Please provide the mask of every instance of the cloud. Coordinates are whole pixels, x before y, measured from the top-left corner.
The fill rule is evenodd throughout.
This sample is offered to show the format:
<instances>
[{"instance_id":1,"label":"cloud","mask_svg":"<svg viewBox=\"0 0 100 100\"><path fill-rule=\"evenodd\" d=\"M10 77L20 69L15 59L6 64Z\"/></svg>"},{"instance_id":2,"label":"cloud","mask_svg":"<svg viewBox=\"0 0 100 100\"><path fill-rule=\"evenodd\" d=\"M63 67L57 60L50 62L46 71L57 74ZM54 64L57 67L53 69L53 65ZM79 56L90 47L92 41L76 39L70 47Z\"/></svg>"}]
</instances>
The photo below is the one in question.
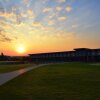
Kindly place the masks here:
<instances>
[{"instance_id":1,"label":"cloud","mask_svg":"<svg viewBox=\"0 0 100 100\"><path fill-rule=\"evenodd\" d=\"M27 10L27 14L29 18L34 18L35 16L32 10Z\"/></svg>"},{"instance_id":2,"label":"cloud","mask_svg":"<svg viewBox=\"0 0 100 100\"><path fill-rule=\"evenodd\" d=\"M49 12L48 18L51 19L57 17L57 13L53 12L51 12L50 14Z\"/></svg>"},{"instance_id":3,"label":"cloud","mask_svg":"<svg viewBox=\"0 0 100 100\"><path fill-rule=\"evenodd\" d=\"M72 11L72 7L70 6L68 6L64 9L68 12Z\"/></svg>"},{"instance_id":4,"label":"cloud","mask_svg":"<svg viewBox=\"0 0 100 100\"><path fill-rule=\"evenodd\" d=\"M59 3L63 3L67 1L66 0L55 0Z\"/></svg>"},{"instance_id":5,"label":"cloud","mask_svg":"<svg viewBox=\"0 0 100 100\"><path fill-rule=\"evenodd\" d=\"M30 0L24 0L22 1L26 4L29 3Z\"/></svg>"},{"instance_id":6,"label":"cloud","mask_svg":"<svg viewBox=\"0 0 100 100\"><path fill-rule=\"evenodd\" d=\"M12 40L12 39L5 35L5 34L1 29L0 32L0 41L5 42L11 42Z\"/></svg>"},{"instance_id":7,"label":"cloud","mask_svg":"<svg viewBox=\"0 0 100 100\"><path fill-rule=\"evenodd\" d=\"M20 9L19 7L18 9L19 5L16 7L13 6L11 7L11 11L4 13L0 13L0 16L4 18L5 20L5 22L3 22L2 21L2 26L0 23L0 27L4 29L6 31L1 33L0 38L1 36L0 40L2 39L4 41L12 41L14 40L18 42L19 41L21 40L26 41L28 40L29 41L34 39L37 38L41 39L43 36L43 38L45 37L49 38L50 37L55 38L53 37L58 37L60 38L62 34L62 37L65 37L66 33L66 32L61 31L63 32L57 30L56 27L59 28L54 24L60 21L65 21L67 17L63 15L62 15L58 12L62 10L63 9L64 9L61 5L57 5L57 6L53 8L49 7L45 4L48 0L44 0L44 4L42 3L43 1L41 0L36 0L33 5L30 4L29 8L28 6L27 8L25 4L20 4ZM67 0L55 0L60 3L63 3ZM31 3L31 0L24 0L26 3L30 1ZM13 37L17 37L17 40L15 38ZM5 25L3 25L3 24L7 24ZM44 14L45 13L47 14Z\"/></svg>"},{"instance_id":8,"label":"cloud","mask_svg":"<svg viewBox=\"0 0 100 100\"><path fill-rule=\"evenodd\" d=\"M75 33L73 32L67 32L62 30L58 30L60 31L57 31L56 38L68 39L67 40L69 39L76 38Z\"/></svg>"},{"instance_id":9,"label":"cloud","mask_svg":"<svg viewBox=\"0 0 100 100\"><path fill-rule=\"evenodd\" d=\"M30 16L33 16L33 14L32 10L27 10L27 14Z\"/></svg>"},{"instance_id":10,"label":"cloud","mask_svg":"<svg viewBox=\"0 0 100 100\"><path fill-rule=\"evenodd\" d=\"M14 24L21 24L22 22L29 21L34 21L35 17L35 16L34 12L30 9L23 10L22 8L22 12L20 9L19 13L17 10L16 12L16 7L13 7L11 12L5 12L7 13L1 12L0 13L0 18L4 18L2 19L7 21L4 22L11 24L13 23Z\"/></svg>"},{"instance_id":11,"label":"cloud","mask_svg":"<svg viewBox=\"0 0 100 100\"><path fill-rule=\"evenodd\" d=\"M36 27L41 27L42 26L41 23L37 22L33 22L33 26Z\"/></svg>"},{"instance_id":12,"label":"cloud","mask_svg":"<svg viewBox=\"0 0 100 100\"><path fill-rule=\"evenodd\" d=\"M13 12L8 12L4 13L0 12L0 17L3 18L2 20L6 19L5 20L6 23L11 23L9 24L14 23L18 23L20 20L20 15Z\"/></svg>"},{"instance_id":13,"label":"cloud","mask_svg":"<svg viewBox=\"0 0 100 100\"><path fill-rule=\"evenodd\" d=\"M62 17L58 17L59 22L60 21L62 21L66 20L66 17L65 16L60 16Z\"/></svg>"},{"instance_id":14,"label":"cloud","mask_svg":"<svg viewBox=\"0 0 100 100\"><path fill-rule=\"evenodd\" d=\"M54 25L54 21L53 20L49 20L51 21L48 21L48 25Z\"/></svg>"},{"instance_id":15,"label":"cloud","mask_svg":"<svg viewBox=\"0 0 100 100\"><path fill-rule=\"evenodd\" d=\"M56 8L57 11L61 11L62 9L63 8L59 6L57 7Z\"/></svg>"},{"instance_id":16,"label":"cloud","mask_svg":"<svg viewBox=\"0 0 100 100\"><path fill-rule=\"evenodd\" d=\"M4 13L5 12L0 12L0 17L9 18L14 16L14 13L13 12L9 13L8 12Z\"/></svg>"},{"instance_id":17,"label":"cloud","mask_svg":"<svg viewBox=\"0 0 100 100\"><path fill-rule=\"evenodd\" d=\"M52 11L52 8L48 7L49 8L44 8L43 11L44 13Z\"/></svg>"}]
</instances>

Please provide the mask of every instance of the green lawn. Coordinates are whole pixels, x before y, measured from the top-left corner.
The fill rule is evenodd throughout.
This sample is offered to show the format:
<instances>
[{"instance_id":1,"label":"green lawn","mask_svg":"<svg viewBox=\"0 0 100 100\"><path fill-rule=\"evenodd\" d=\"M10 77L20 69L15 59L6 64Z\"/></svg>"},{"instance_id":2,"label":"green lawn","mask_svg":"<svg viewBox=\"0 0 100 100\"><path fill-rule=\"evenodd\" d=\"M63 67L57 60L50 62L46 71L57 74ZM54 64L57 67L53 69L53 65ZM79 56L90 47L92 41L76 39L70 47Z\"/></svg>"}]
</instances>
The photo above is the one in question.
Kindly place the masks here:
<instances>
[{"instance_id":1,"label":"green lawn","mask_svg":"<svg viewBox=\"0 0 100 100\"><path fill-rule=\"evenodd\" d=\"M34 65L32 64L19 64L13 65L15 64L11 65L12 64L8 65L0 65L0 73L10 72L16 70L23 68L29 67Z\"/></svg>"},{"instance_id":2,"label":"green lawn","mask_svg":"<svg viewBox=\"0 0 100 100\"><path fill-rule=\"evenodd\" d=\"M49 65L35 69L31 71L26 73L21 76L14 79L5 84L0 87L0 99L3 100L100 100L100 65L96 66L96 65L83 64L79 63L69 63L65 64L59 64Z\"/></svg>"}]
</instances>

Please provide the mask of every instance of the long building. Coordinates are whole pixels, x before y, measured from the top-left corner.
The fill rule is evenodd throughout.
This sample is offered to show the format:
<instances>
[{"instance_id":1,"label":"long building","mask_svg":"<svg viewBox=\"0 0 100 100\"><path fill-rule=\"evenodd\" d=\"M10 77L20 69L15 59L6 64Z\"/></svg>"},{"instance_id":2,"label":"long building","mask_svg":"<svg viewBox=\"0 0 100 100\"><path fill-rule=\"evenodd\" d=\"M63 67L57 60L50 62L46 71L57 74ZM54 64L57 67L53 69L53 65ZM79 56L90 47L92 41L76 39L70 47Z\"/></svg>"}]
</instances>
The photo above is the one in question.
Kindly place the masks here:
<instances>
[{"instance_id":1,"label":"long building","mask_svg":"<svg viewBox=\"0 0 100 100\"><path fill-rule=\"evenodd\" d=\"M77 48L72 51L68 51L58 52L42 53L34 54L29 54L29 57L30 61L34 62L35 63L51 63L66 62L100 62L100 49L96 49L82 48Z\"/></svg>"}]
</instances>

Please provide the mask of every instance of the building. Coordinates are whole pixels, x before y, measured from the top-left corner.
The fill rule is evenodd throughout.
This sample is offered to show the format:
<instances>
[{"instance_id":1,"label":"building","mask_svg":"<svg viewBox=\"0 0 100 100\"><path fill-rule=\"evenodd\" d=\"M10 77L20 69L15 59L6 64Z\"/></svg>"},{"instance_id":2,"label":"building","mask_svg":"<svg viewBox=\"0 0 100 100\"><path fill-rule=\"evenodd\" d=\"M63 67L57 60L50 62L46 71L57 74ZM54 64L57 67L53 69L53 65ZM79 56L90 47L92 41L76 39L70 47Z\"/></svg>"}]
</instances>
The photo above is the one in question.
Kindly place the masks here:
<instances>
[{"instance_id":1,"label":"building","mask_svg":"<svg viewBox=\"0 0 100 100\"><path fill-rule=\"evenodd\" d=\"M42 53L34 54L29 54L29 57L30 61L34 62L35 63L50 63L65 62L100 62L100 49L96 49L82 48L77 48L72 51L68 51L58 52Z\"/></svg>"}]
</instances>

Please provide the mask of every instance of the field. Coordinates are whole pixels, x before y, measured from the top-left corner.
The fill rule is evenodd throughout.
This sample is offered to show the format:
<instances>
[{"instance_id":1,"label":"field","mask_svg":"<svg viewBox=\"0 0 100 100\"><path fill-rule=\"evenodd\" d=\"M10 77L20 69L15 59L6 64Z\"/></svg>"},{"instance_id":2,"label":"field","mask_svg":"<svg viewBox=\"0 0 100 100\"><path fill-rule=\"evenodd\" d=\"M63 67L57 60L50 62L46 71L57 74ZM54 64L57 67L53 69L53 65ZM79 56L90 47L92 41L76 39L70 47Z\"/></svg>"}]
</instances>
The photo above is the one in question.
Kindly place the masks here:
<instances>
[{"instance_id":1,"label":"field","mask_svg":"<svg viewBox=\"0 0 100 100\"><path fill-rule=\"evenodd\" d=\"M24 74L23 75L16 78L1 86L0 87L0 99L3 100L100 100L100 65L92 65L83 63L67 63L65 64L57 64L47 65L33 70Z\"/></svg>"},{"instance_id":2,"label":"field","mask_svg":"<svg viewBox=\"0 0 100 100\"><path fill-rule=\"evenodd\" d=\"M11 64L13 65L9 64L11 65L7 64L2 64L4 65L0 64L0 73L4 73L13 71L23 68L29 67L35 65L33 64ZM4 62L3 61L3 63L4 63Z\"/></svg>"}]
</instances>

